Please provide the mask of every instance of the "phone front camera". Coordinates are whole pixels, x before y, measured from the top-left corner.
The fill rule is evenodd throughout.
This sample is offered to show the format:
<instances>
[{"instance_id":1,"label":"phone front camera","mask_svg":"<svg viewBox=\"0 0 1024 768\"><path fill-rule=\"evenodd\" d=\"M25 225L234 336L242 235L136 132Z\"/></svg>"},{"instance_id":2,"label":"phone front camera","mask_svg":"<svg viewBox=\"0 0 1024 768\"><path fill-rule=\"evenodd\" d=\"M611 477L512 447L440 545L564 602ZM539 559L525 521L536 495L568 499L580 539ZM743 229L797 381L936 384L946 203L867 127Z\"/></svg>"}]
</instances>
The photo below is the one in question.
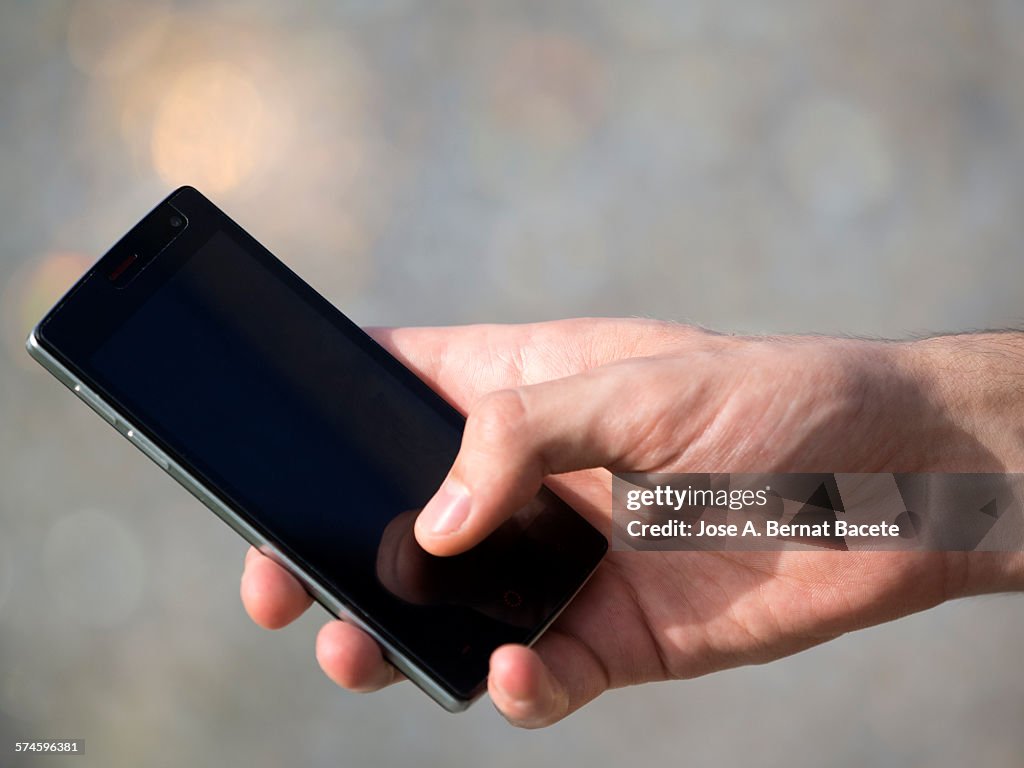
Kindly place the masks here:
<instances>
[{"instance_id":1,"label":"phone front camera","mask_svg":"<svg viewBox=\"0 0 1024 768\"><path fill-rule=\"evenodd\" d=\"M169 223L171 227L176 228L180 227L184 222L181 216L176 215L172 215L169 219Z\"/></svg>"}]
</instances>

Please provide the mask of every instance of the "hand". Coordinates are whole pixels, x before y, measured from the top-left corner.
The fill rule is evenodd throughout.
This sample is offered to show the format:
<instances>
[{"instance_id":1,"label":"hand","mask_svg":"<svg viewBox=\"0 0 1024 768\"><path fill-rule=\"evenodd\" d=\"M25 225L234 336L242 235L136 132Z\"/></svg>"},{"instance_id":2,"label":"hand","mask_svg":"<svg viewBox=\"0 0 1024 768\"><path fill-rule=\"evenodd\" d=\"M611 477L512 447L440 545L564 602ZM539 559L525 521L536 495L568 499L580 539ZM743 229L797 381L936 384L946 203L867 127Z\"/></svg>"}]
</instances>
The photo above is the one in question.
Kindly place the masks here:
<instances>
[{"instance_id":1,"label":"hand","mask_svg":"<svg viewBox=\"0 0 1024 768\"><path fill-rule=\"evenodd\" d=\"M1007 368L1020 372L1019 358L992 356L991 345L1008 342L983 335L901 343L810 337L751 338L719 335L686 326L643 320L575 320L531 325L375 330L373 336L469 417L461 449L447 480L416 520L415 534L421 546L440 556L467 550L534 495L543 480L602 531L610 531L610 472L840 472L1003 471L1024 466L1017 436L1004 428L1009 408L1021 408L1000 385ZM609 688L673 678L688 678L728 667L774 660L862 627L893 619L964 594L1021 588L1021 556L951 553L766 552L611 552L579 596L532 649L506 645L492 654L488 688L494 704L512 723L532 728L556 722ZM328 677L350 690L372 691L401 678L369 637L353 625L330 620L317 638L317 658ZM297 618L312 602L297 582L275 563L250 549L241 585L242 600L255 623L280 628Z\"/></svg>"}]
</instances>

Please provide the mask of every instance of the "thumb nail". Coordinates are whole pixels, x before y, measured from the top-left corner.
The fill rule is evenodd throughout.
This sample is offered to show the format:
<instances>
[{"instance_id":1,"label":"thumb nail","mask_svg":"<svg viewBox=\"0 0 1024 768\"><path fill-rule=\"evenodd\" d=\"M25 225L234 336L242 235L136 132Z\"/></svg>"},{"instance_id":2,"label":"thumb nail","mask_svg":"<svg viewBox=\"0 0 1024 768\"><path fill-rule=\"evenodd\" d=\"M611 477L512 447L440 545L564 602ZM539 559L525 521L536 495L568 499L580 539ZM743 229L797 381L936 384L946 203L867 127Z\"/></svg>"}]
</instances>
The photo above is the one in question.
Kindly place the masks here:
<instances>
[{"instance_id":1,"label":"thumb nail","mask_svg":"<svg viewBox=\"0 0 1024 768\"><path fill-rule=\"evenodd\" d=\"M458 482L447 479L421 512L421 518L427 529L432 535L449 535L459 530L468 518L471 504L468 490Z\"/></svg>"}]
</instances>

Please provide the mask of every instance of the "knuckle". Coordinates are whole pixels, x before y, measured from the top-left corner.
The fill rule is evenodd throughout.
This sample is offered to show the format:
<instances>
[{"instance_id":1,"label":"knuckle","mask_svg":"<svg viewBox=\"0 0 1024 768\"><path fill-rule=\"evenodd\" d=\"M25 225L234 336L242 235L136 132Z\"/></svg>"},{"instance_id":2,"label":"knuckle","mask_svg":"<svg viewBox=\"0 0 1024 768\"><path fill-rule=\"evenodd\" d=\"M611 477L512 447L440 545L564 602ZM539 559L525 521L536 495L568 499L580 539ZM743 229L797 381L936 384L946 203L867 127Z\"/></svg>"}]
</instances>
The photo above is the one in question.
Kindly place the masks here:
<instances>
[{"instance_id":1,"label":"knuckle","mask_svg":"<svg viewBox=\"0 0 1024 768\"><path fill-rule=\"evenodd\" d=\"M633 357L676 353L684 350L688 353L702 348L716 348L730 337L696 324L667 320L646 319L636 318L630 324L619 327L624 356Z\"/></svg>"},{"instance_id":2,"label":"knuckle","mask_svg":"<svg viewBox=\"0 0 1024 768\"><path fill-rule=\"evenodd\" d=\"M527 412L521 392L516 389L507 389L493 392L483 397L477 405L470 413L467 422L466 431L473 441L484 446L504 446L513 440L523 429L527 421Z\"/></svg>"}]
</instances>

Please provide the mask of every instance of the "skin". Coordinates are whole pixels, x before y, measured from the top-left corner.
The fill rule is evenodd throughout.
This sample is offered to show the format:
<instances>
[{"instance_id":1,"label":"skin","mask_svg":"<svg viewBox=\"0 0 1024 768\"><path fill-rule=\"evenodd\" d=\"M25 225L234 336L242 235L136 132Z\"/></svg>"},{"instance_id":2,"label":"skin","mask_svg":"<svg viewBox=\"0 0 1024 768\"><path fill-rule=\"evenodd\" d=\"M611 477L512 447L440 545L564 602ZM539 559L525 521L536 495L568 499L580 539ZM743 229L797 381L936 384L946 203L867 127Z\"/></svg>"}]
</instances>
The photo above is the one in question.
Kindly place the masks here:
<instances>
[{"instance_id":1,"label":"skin","mask_svg":"<svg viewBox=\"0 0 1024 768\"><path fill-rule=\"evenodd\" d=\"M610 533L611 472L828 472L1023 471L1024 439L1007 425L1024 423L1017 381L1024 370L1024 337L1013 332L941 337L912 342L887 342L821 337L739 337L651 320L580 319L530 325L371 330L375 338L468 417L462 448L446 482L415 520L415 537L426 550L446 556L470 548L533 495L543 480L602 531ZM610 688L660 680L690 678L725 668L774 660L853 631L967 595L1020 589L1024 583L1024 560L1020 553L864 552L614 552L610 552L584 590L533 648L505 645L492 654L488 688L493 703L512 724L529 728L551 725ZM325 624L317 637L316 655L327 677L351 691L373 691L402 679L366 633L336 619ZM246 557L240 595L252 620L267 629L285 626L307 610L312 601L296 581L274 562L251 549Z\"/></svg>"}]
</instances>

